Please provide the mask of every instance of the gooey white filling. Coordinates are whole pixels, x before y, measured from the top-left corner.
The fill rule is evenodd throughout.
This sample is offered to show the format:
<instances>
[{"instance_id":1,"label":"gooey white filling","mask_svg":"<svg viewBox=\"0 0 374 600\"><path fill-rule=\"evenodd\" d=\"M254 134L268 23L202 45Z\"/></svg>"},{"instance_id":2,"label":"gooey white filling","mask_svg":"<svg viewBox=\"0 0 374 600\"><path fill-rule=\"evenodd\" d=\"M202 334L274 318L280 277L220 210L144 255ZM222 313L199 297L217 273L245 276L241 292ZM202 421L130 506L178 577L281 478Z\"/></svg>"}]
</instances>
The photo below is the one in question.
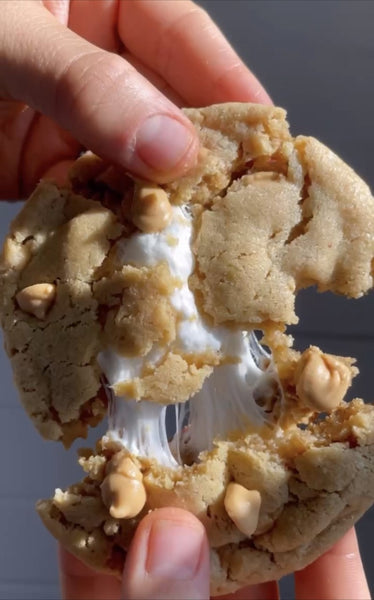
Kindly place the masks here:
<instances>
[{"instance_id":1,"label":"gooey white filling","mask_svg":"<svg viewBox=\"0 0 374 600\"><path fill-rule=\"evenodd\" d=\"M174 458L169 446L165 423L167 407L153 402L139 401L126 397L119 398L111 394L108 437L120 441L132 454L156 458L161 465L174 466L181 462L179 447L181 438L190 453L197 455L201 450L210 448L215 437L224 437L228 431L242 430L252 423L257 425L263 423L267 417L265 411L255 402L255 397L266 396L272 393L272 386L278 382L275 368L269 356L258 343L254 334L222 327L209 327L202 319L197 309L194 297L188 285L188 279L193 270L194 260L191 247L192 229L192 219L184 207L173 207L173 217L169 225L159 233L136 233L119 244L120 261L139 267L152 267L161 262L167 263L171 274L180 282L171 295L170 302L180 316L176 339L168 348L155 345L147 356L131 358L121 357L112 350L107 350L99 355L98 360L110 386L139 377L145 363L155 365L169 351L198 354L208 351L217 352L235 362L215 367L211 376L206 379L201 390L191 398L188 404L189 415L187 419L185 403L176 407L177 430L174 441ZM181 434L180 429L187 421L187 429Z\"/></svg>"}]
</instances>

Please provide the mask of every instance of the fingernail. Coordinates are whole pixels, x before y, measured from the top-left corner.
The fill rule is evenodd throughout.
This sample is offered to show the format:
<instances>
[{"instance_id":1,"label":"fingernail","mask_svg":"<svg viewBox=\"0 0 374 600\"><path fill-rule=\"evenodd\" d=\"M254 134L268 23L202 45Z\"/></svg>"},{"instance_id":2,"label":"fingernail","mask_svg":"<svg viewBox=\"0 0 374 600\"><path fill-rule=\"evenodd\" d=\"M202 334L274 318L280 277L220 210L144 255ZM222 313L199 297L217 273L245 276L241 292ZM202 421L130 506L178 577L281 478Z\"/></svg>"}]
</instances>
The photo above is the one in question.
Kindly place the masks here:
<instances>
[{"instance_id":1,"label":"fingernail","mask_svg":"<svg viewBox=\"0 0 374 600\"><path fill-rule=\"evenodd\" d=\"M204 535L202 527L194 526L176 521L158 520L152 526L149 537L146 564L146 570L149 575L167 580L189 580L193 578L198 568L202 550Z\"/></svg>"},{"instance_id":2,"label":"fingernail","mask_svg":"<svg viewBox=\"0 0 374 600\"><path fill-rule=\"evenodd\" d=\"M188 157L192 148L196 141L193 132L177 120L165 115L154 115L145 120L138 131L136 137L136 152L141 161L154 170L162 173L166 173L171 171L182 162L184 157Z\"/></svg>"}]
</instances>

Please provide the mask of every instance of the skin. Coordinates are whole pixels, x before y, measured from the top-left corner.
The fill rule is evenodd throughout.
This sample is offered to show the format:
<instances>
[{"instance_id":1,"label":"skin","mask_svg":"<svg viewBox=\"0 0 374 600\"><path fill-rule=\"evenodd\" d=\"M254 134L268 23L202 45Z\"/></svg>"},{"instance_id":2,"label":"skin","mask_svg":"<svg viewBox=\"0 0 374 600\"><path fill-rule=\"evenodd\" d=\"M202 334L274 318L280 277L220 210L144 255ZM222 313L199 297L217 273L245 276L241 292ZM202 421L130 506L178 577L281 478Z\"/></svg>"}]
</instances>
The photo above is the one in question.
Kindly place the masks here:
<instances>
[{"instance_id":1,"label":"skin","mask_svg":"<svg viewBox=\"0 0 374 600\"><path fill-rule=\"evenodd\" d=\"M73 160L86 148L138 175L161 183L182 175L195 164L199 148L195 132L178 106L199 106L228 101L271 103L270 97L253 74L241 61L219 30L203 10L188 0L97 0L90 2L83 0L2 0L0 27L0 199L25 198L41 177L62 181ZM164 508L150 514L140 523L128 554L122 583L111 577L95 573L65 551L60 549L61 582L64 598L73 600L145 599L207 599L209 595L209 550L205 532L200 522L188 512L173 508ZM370 598L353 529L326 554L306 569L295 574L296 600L353 600ZM239 599L278 599L276 581L242 590L226 598Z\"/></svg>"},{"instance_id":2,"label":"skin","mask_svg":"<svg viewBox=\"0 0 374 600\"><path fill-rule=\"evenodd\" d=\"M139 525L129 550L123 575L122 583L113 577L96 573L60 547L60 566L63 597L67 600L153 600L189 600L194 599L205 600L209 599L209 546L203 526L194 516L184 510L173 508L162 508L147 515ZM366 581L355 532L352 528L342 539L320 558L303 570L295 573L295 600L370 600L370 594ZM231 595L219 596L220 600L279 600L279 589L276 581L244 588ZM187 569L191 562L191 574Z\"/></svg>"}]
</instances>

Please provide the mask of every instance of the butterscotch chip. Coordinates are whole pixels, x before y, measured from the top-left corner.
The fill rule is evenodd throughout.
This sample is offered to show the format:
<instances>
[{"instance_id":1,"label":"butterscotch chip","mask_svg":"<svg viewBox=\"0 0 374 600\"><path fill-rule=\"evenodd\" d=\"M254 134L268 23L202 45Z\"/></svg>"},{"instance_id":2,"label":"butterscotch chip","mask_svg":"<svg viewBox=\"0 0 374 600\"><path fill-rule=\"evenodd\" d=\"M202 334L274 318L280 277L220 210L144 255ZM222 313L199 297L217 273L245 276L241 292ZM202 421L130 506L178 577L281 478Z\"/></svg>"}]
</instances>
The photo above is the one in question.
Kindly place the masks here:
<instances>
[{"instance_id":1,"label":"butterscotch chip","mask_svg":"<svg viewBox=\"0 0 374 600\"><path fill-rule=\"evenodd\" d=\"M346 364L336 357L322 353L317 347L310 347L301 357L295 374L296 382L296 390L299 397L306 405L315 410L323 412L328 411L337 406L343 400L352 380L352 369Z\"/></svg>"},{"instance_id":2,"label":"butterscotch chip","mask_svg":"<svg viewBox=\"0 0 374 600\"><path fill-rule=\"evenodd\" d=\"M22 310L35 316L40 319L44 319L48 310L51 306L55 298L56 292L56 286L53 284L45 283L33 284L35 285L28 286L17 293L16 298L18 304Z\"/></svg>"},{"instance_id":3,"label":"butterscotch chip","mask_svg":"<svg viewBox=\"0 0 374 600\"><path fill-rule=\"evenodd\" d=\"M146 492L144 487L140 480L127 477L118 472L114 472L106 476L101 486L101 490L104 503L108 508L111 516L117 519L132 518L140 513L146 501Z\"/></svg>"},{"instance_id":4,"label":"butterscotch chip","mask_svg":"<svg viewBox=\"0 0 374 600\"><path fill-rule=\"evenodd\" d=\"M131 216L134 224L142 231L148 233L161 231L168 225L172 217L172 212L167 193L161 188L155 185L143 184L136 184L131 209Z\"/></svg>"},{"instance_id":5,"label":"butterscotch chip","mask_svg":"<svg viewBox=\"0 0 374 600\"><path fill-rule=\"evenodd\" d=\"M113 457L108 465L106 470L107 474L113 473L117 473L127 478L142 481L142 475L140 469L128 455L127 453L119 452Z\"/></svg>"},{"instance_id":6,"label":"butterscotch chip","mask_svg":"<svg viewBox=\"0 0 374 600\"><path fill-rule=\"evenodd\" d=\"M232 482L228 485L225 496L224 503L227 512L238 528L243 533L248 537L251 537L258 525L260 507L261 503L261 494L256 490L247 490L243 485Z\"/></svg>"}]
</instances>

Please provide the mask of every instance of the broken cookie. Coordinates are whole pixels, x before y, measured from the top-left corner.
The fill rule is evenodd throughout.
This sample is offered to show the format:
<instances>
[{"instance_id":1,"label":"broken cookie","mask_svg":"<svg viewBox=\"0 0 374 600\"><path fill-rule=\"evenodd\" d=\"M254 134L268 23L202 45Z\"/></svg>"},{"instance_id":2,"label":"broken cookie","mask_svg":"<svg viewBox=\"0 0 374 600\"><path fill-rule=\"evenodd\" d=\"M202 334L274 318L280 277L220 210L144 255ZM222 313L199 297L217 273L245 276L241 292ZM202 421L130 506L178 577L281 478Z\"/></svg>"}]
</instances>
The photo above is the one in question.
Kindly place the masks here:
<instances>
[{"instance_id":1,"label":"broken cookie","mask_svg":"<svg viewBox=\"0 0 374 600\"><path fill-rule=\"evenodd\" d=\"M43 437L69 445L108 414L108 431L93 450L80 451L80 463L87 474L84 480L38 504L38 511L47 527L73 553L97 569L120 574L135 527L145 513L163 506L178 506L192 511L206 526L212 551L212 594L224 594L245 585L271 580L308 564L331 546L374 501L374 408L357 399L348 403L343 399L357 371L352 358L332 356L315 347L297 353L284 329L297 321L294 301L297 291L310 285L358 299L373 286L374 228L374 200L368 188L350 168L318 141L307 137L291 137L283 109L259 105L229 104L185 111L201 136L201 152L197 166L182 179L162 186L136 180L88 152L74 164L69 185L64 188L42 181L13 223L1 257L1 315L6 347L24 406ZM166 411L174 411L175 431L171 439L166 427Z\"/></svg>"}]
</instances>

